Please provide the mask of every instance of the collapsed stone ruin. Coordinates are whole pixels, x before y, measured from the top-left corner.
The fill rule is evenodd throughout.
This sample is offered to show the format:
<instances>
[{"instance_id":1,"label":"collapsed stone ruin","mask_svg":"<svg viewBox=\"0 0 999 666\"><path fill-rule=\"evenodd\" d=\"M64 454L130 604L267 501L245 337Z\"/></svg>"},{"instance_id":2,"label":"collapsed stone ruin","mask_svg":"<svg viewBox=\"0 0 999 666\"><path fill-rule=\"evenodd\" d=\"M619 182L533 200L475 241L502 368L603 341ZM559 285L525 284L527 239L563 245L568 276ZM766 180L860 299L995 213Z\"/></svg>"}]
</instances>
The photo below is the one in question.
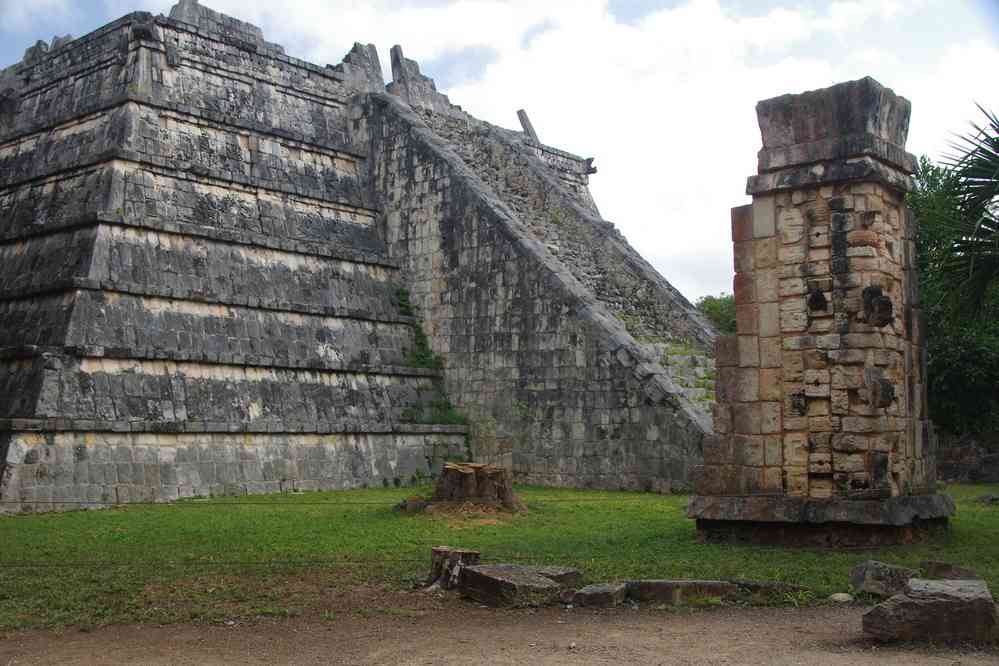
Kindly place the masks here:
<instances>
[{"instance_id":1,"label":"collapsed stone ruin","mask_svg":"<svg viewBox=\"0 0 999 666\"><path fill-rule=\"evenodd\" d=\"M747 184L754 203L732 209L737 335L719 338L716 359L719 375L713 437L707 438L689 511L704 538L831 546L866 546L917 539L929 528L944 525L954 510L953 500L936 492L935 442L927 413L925 346L916 272L915 221L904 203L916 159L904 151L911 104L868 77L822 90L765 100L756 106L763 140L758 172Z\"/></svg>"},{"instance_id":2,"label":"collapsed stone ruin","mask_svg":"<svg viewBox=\"0 0 999 666\"><path fill-rule=\"evenodd\" d=\"M914 268L914 223L902 203L914 162L904 150L910 104L870 79L760 103L760 173L748 183L754 203L733 210L738 335L717 340L718 384L714 385L716 332L601 216L587 188L594 162L543 144L523 111L521 133L482 122L453 105L398 47L391 49L392 80L386 87L375 47L357 44L337 66L320 67L288 56L254 26L183 0L166 17L134 12L81 38L40 42L0 75L0 512L64 509L186 497L410 483L456 458L503 466L520 482L585 487L697 491L689 510L705 537L838 545L910 539L916 527L944 522L954 506L935 492L935 452L926 414L922 334Z\"/></svg>"},{"instance_id":3,"label":"collapsed stone ruin","mask_svg":"<svg viewBox=\"0 0 999 666\"><path fill-rule=\"evenodd\" d=\"M522 482L667 491L687 487L710 425L713 328L599 214L587 187L594 162L544 145L523 113L524 133L478 121L452 104L397 46L391 54L393 80L386 88L375 47L357 44L340 65L320 67L288 56L253 26L184 0L166 16L132 13L83 37L39 42L0 77L0 512L62 509L197 496L410 483L455 457L504 465ZM452 404L468 419L457 425Z\"/></svg>"}]
</instances>

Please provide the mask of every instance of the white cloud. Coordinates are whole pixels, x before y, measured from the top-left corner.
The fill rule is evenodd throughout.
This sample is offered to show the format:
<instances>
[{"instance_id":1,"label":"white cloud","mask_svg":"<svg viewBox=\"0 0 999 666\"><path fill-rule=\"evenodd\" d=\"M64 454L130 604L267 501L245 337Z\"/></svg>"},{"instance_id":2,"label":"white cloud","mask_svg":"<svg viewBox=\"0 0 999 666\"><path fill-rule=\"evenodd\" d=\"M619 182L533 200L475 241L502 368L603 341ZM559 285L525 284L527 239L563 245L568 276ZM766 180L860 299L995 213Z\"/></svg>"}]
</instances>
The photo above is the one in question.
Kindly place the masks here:
<instances>
[{"instance_id":1,"label":"white cloud","mask_svg":"<svg viewBox=\"0 0 999 666\"><path fill-rule=\"evenodd\" d=\"M70 0L0 0L0 23L7 31L32 31L41 24L56 18L64 17L72 13Z\"/></svg>"},{"instance_id":2,"label":"white cloud","mask_svg":"<svg viewBox=\"0 0 999 666\"><path fill-rule=\"evenodd\" d=\"M600 171L590 182L601 211L679 288L691 297L732 288L728 208L746 202L745 178L755 172L755 156L760 143L754 108L757 100L870 75L914 101L909 150L938 156L951 131L961 131L975 114L973 100L999 109L997 91L983 83L983 73L999 71L998 45L969 38L976 27L968 12L947 0L843 0L795 7L793 2L756 16L738 15L717 0L684 0L626 25L609 13L605 0L262 0L206 0L206 5L263 26L268 39L284 44L289 53L321 64L338 62L354 41L375 42L386 62L390 45L402 44L408 57L427 63L472 47L497 54L477 80L467 80L445 92L472 114L501 125L516 126L515 109L526 107L543 141L595 158ZM103 0L121 13L139 8L168 12L168 0ZM949 24L952 37L942 43L928 27ZM540 24L546 28L525 41L527 32ZM913 25L926 29L913 35L905 31Z\"/></svg>"}]
</instances>

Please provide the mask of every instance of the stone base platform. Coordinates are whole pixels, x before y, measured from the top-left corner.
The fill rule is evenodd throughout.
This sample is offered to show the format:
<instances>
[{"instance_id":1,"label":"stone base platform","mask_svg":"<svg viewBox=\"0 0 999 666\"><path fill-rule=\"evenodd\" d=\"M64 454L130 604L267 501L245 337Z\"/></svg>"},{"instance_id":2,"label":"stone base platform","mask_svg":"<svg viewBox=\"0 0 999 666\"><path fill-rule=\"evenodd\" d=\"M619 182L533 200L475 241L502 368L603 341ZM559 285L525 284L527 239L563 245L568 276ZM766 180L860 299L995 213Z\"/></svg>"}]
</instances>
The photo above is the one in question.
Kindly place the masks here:
<instances>
[{"instance_id":1,"label":"stone base platform","mask_svg":"<svg viewBox=\"0 0 999 666\"><path fill-rule=\"evenodd\" d=\"M869 548L918 542L947 529L949 518L955 511L954 501L947 495L929 494L871 501L832 499L823 500L777 496L725 497L693 496L688 507L688 517L696 519L699 538L710 543L745 543L794 547L833 548Z\"/></svg>"}]
</instances>

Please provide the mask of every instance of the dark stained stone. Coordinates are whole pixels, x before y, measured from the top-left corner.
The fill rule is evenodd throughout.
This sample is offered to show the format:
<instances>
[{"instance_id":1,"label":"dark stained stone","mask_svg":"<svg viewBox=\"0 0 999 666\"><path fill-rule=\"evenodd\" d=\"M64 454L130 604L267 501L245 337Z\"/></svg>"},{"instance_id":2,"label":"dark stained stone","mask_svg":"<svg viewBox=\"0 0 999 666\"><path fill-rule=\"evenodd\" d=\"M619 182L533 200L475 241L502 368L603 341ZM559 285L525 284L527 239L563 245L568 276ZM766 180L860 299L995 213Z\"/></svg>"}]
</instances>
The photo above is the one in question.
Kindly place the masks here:
<instances>
[{"instance_id":1,"label":"dark stained stone","mask_svg":"<svg viewBox=\"0 0 999 666\"><path fill-rule=\"evenodd\" d=\"M965 641L994 641L999 635L999 619L994 601L985 583L977 580L958 580L938 581L911 579L907 584L905 592L891 597L866 613L862 620L864 632L880 640Z\"/></svg>"},{"instance_id":2,"label":"dark stained stone","mask_svg":"<svg viewBox=\"0 0 999 666\"><path fill-rule=\"evenodd\" d=\"M537 573L530 568L517 565L500 564L498 565L481 565L463 568L458 581L458 589L465 596L489 606L500 607L540 606L558 602L562 586L551 579Z\"/></svg>"},{"instance_id":3,"label":"dark stained stone","mask_svg":"<svg viewBox=\"0 0 999 666\"><path fill-rule=\"evenodd\" d=\"M726 581L696 580L636 580L628 582L628 597L634 601L645 602L666 603L675 605L706 598L726 599L736 597L739 593L739 585Z\"/></svg>"},{"instance_id":4,"label":"dark stained stone","mask_svg":"<svg viewBox=\"0 0 999 666\"><path fill-rule=\"evenodd\" d=\"M854 589L882 597L889 597L904 591L907 583L910 579L919 575L917 570L896 566L873 560L869 560L851 569L850 582Z\"/></svg>"},{"instance_id":5,"label":"dark stained stone","mask_svg":"<svg viewBox=\"0 0 999 666\"><path fill-rule=\"evenodd\" d=\"M577 591L573 598L573 604L590 607L612 607L623 603L628 593L628 585L624 583L610 583L608 584L596 584L587 586Z\"/></svg>"}]
</instances>

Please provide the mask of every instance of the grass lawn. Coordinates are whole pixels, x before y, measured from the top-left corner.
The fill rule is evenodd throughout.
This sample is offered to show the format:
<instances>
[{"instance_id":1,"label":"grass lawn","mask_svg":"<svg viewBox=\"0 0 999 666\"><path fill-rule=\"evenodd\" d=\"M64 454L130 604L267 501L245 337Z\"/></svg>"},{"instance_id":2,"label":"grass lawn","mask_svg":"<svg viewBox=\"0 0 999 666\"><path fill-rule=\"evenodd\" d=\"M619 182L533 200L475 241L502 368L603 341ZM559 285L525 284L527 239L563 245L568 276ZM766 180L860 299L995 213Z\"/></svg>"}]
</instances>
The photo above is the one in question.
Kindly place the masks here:
<instances>
[{"instance_id":1,"label":"grass lawn","mask_svg":"<svg viewBox=\"0 0 999 666\"><path fill-rule=\"evenodd\" d=\"M816 601L848 588L847 573L852 566L868 557L911 566L924 559L938 559L976 568L994 590L999 590L999 507L978 505L973 498L999 490L996 486L954 486L947 489L959 503L951 534L926 544L873 551L839 553L698 544L692 522L684 517L686 497L635 493L529 488L517 490L529 507L527 514L462 518L442 515L403 516L392 511L392 504L420 489L380 489L236 498L99 511L0 518L0 630L67 625L93 626L124 622L216 621L227 618L294 615L315 606L315 597L365 582L404 589L427 574L430 547L448 545L480 549L485 560L573 565L582 569L590 582L630 578L732 578L778 580L807 586Z\"/></svg>"}]
</instances>

